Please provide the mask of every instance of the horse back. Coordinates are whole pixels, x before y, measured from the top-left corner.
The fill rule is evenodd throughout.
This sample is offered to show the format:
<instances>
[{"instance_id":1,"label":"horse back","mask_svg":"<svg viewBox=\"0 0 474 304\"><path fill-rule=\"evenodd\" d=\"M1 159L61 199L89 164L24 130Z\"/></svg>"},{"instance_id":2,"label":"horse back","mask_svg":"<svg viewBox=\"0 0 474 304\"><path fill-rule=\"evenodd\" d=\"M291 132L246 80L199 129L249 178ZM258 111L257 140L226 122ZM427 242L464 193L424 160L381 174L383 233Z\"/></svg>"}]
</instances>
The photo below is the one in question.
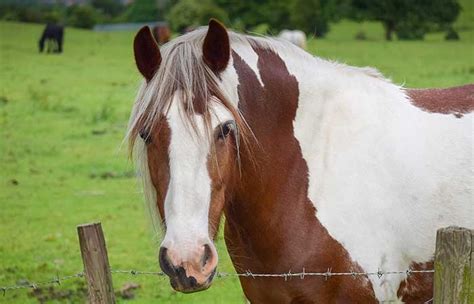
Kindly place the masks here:
<instances>
[{"instance_id":1,"label":"horse back","mask_svg":"<svg viewBox=\"0 0 474 304\"><path fill-rule=\"evenodd\" d=\"M468 84L468 85L439 89L411 89L407 91L407 93L413 104L427 112L446 114L453 114L459 118L468 113L472 112L474 109L474 84Z\"/></svg>"}]
</instances>

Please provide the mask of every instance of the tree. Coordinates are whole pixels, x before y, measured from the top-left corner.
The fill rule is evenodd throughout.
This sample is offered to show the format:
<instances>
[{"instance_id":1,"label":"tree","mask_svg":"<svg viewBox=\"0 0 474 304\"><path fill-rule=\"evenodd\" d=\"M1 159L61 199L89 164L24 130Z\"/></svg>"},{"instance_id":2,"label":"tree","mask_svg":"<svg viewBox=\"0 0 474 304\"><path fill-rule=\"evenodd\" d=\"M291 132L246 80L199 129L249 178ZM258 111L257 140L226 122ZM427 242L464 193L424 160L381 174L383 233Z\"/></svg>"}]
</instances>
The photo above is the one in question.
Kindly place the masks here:
<instances>
[{"instance_id":1,"label":"tree","mask_svg":"<svg viewBox=\"0 0 474 304\"><path fill-rule=\"evenodd\" d=\"M100 11L103 15L108 17L110 18L118 16L123 11L124 7L121 2L114 0L91 0L90 2L91 6L95 8Z\"/></svg>"},{"instance_id":2,"label":"tree","mask_svg":"<svg viewBox=\"0 0 474 304\"><path fill-rule=\"evenodd\" d=\"M167 19L172 29L181 33L186 27L195 27L205 25L207 25L210 18L215 18L225 23L228 23L228 17L226 12L218 6L214 4L212 0L201 0L198 2L194 0L180 0L173 6L167 16Z\"/></svg>"},{"instance_id":3,"label":"tree","mask_svg":"<svg viewBox=\"0 0 474 304\"><path fill-rule=\"evenodd\" d=\"M315 34L322 37L329 29L328 25L330 21L335 21L342 16L345 11L344 7L349 5L351 0L248 0L215 0L219 6L225 8L229 15L232 27L244 30L269 26L271 31L277 32L283 29L300 29L304 31L308 34Z\"/></svg>"},{"instance_id":4,"label":"tree","mask_svg":"<svg viewBox=\"0 0 474 304\"><path fill-rule=\"evenodd\" d=\"M324 36L329 29L329 23L328 16L325 16L322 5L324 1L318 0L294 0L291 7L291 20L293 28L296 28L302 30L308 34L313 34L319 37Z\"/></svg>"},{"instance_id":5,"label":"tree","mask_svg":"<svg viewBox=\"0 0 474 304\"><path fill-rule=\"evenodd\" d=\"M289 8L291 4L291 1L285 0L214 0L218 5L226 10L230 18L230 23L232 27L241 30L249 30L261 25L268 25L272 31L290 27L290 13Z\"/></svg>"},{"instance_id":6,"label":"tree","mask_svg":"<svg viewBox=\"0 0 474 304\"><path fill-rule=\"evenodd\" d=\"M419 0L415 1L411 0L353 0L352 5L354 9L352 16L356 19L361 20L374 20L382 22L385 30L385 36L386 40L391 40L395 32L400 39L422 39L425 33L434 26L442 28L448 28L450 24L454 22L460 11L460 6L457 0Z\"/></svg>"},{"instance_id":7,"label":"tree","mask_svg":"<svg viewBox=\"0 0 474 304\"><path fill-rule=\"evenodd\" d=\"M159 20L160 15L158 7L158 0L135 0L129 6L125 14L125 20L132 22L147 22Z\"/></svg>"}]
</instances>

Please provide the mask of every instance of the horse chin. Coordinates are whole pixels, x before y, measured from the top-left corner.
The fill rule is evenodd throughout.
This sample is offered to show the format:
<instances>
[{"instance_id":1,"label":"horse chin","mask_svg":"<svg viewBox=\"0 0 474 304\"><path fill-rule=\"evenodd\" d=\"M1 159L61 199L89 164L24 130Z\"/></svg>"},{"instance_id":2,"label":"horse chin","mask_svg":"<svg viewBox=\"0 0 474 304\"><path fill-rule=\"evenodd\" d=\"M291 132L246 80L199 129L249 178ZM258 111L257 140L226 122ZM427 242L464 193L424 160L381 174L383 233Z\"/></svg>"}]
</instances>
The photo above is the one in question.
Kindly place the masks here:
<instances>
[{"instance_id":1,"label":"horse chin","mask_svg":"<svg viewBox=\"0 0 474 304\"><path fill-rule=\"evenodd\" d=\"M181 292L186 294L198 292L203 291L207 289L211 286L212 282L208 282L204 284L199 286L187 287L184 286L179 283L174 279L170 278L170 282L172 287L175 291Z\"/></svg>"},{"instance_id":2,"label":"horse chin","mask_svg":"<svg viewBox=\"0 0 474 304\"><path fill-rule=\"evenodd\" d=\"M198 285L194 284L190 284L186 286L181 283L180 283L178 279L173 277L170 277L170 283L173 289L176 291L188 294L189 293L191 293L203 291L209 288L212 284L212 282L216 272L216 270L214 270L204 284ZM193 280L192 276L190 279Z\"/></svg>"}]
</instances>

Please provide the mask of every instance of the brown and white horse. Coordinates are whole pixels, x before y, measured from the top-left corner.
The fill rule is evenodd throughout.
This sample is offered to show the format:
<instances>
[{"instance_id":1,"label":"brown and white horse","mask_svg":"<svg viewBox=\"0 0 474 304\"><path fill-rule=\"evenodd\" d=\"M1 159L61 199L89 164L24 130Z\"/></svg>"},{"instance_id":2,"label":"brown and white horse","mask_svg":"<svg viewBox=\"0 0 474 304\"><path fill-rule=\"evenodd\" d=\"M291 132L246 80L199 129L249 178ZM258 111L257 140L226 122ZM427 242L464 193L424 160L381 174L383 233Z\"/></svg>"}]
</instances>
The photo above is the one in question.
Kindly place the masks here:
<instances>
[{"instance_id":1,"label":"brown and white horse","mask_svg":"<svg viewBox=\"0 0 474 304\"><path fill-rule=\"evenodd\" d=\"M136 65L145 79L131 115L128 137L142 166L146 192L166 230L159 256L161 268L169 277L174 290L189 292L205 289L211 284L219 260L213 243L221 217L225 214L225 241L236 270L257 273L282 273L303 271L323 272L330 268L335 272L419 269L432 269L436 228L453 224L474 228L473 201L472 111L474 107L474 85L438 90L406 90L390 82L374 69L352 67L316 58L287 42L266 38L251 37L229 32L217 21L211 20L209 26L176 38L159 50L148 28L141 29L136 36L134 46ZM253 303L375 303L381 301L402 301L408 303L421 303L432 298L432 274L422 273L409 276L403 274L369 277L336 276L326 280L320 277L286 280L279 278L240 278L246 297Z\"/></svg>"}]
</instances>

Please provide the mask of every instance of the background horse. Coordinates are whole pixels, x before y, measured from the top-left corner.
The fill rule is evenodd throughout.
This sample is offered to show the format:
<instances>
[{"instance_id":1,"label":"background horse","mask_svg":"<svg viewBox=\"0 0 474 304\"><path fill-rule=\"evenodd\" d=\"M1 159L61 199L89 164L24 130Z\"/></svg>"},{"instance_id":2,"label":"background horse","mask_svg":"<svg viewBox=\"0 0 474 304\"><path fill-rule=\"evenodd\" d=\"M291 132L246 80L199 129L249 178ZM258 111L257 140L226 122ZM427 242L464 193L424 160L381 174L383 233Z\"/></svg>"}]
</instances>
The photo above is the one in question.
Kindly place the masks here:
<instances>
[{"instance_id":1,"label":"background horse","mask_svg":"<svg viewBox=\"0 0 474 304\"><path fill-rule=\"evenodd\" d=\"M153 27L152 32L155 39L159 45L165 44L166 43L170 40L171 36L171 32L168 26L169 25L161 24Z\"/></svg>"},{"instance_id":2,"label":"background horse","mask_svg":"<svg viewBox=\"0 0 474 304\"><path fill-rule=\"evenodd\" d=\"M306 35L303 31L297 30L283 30L279 33L278 37L282 39L286 40L303 49L306 49Z\"/></svg>"},{"instance_id":3,"label":"background horse","mask_svg":"<svg viewBox=\"0 0 474 304\"><path fill-rule=\"evenodd\" d=\"M219 260L213 243L222 213L226 216L224 239L237 272L280 273L308 271L321 272L369 272L414 269L432 269L436 228L454 224L474 228L472 197L472 118L474 85L442 90L406 90L392 83L372 68L356 68L316 58L288 43L267 38L256 38L229 32L219 23L211 19L208 29L200 29L175 39L160 50L147 27L139 31L134 42L136 64L145 81L138 95L130 120L128 136L143 171L147 196L161 218L166 232L160 248L159 262L175 290L189 292L206 289L211 283ZM326 280L320 277L307 277L303 280L239 277L245 294L252 303L372 303L401 300L408 303L422 303L432 298L432 273L416 273L408 277L404 274L386 275L380 278L363 276L336 276Z\"/></svg>"},{"instance_id":4,"label":"background horse","mask_svg":"<svg viewBox=\"0 0 474 304\"><path fill-rule=\"evenodd\" d=\"M39 41L39 52L43 52L46 42L47 44L47 52L62 53L64 28L63 26L54 24L48 23L45 28Z\"/></svg>"}]
</instances>

